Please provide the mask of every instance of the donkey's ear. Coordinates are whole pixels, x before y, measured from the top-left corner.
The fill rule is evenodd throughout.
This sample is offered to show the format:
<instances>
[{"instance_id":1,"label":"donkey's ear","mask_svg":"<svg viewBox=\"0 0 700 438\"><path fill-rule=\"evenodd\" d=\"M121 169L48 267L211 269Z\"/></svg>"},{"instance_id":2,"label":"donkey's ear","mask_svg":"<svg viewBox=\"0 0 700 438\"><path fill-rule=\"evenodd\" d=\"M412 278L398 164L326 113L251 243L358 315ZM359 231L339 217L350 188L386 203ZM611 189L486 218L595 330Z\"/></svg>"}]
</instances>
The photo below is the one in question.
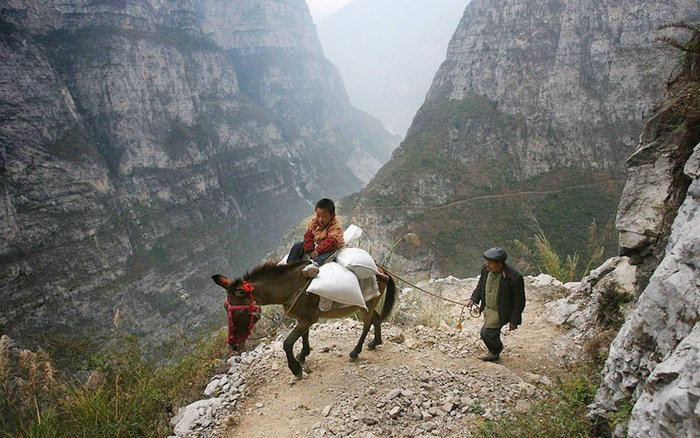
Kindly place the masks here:
<instances>
[{"instance_id":1,"label":"donkey's ear","mask_svg":"<svg viewBox=\"0 0 700 438\"><path fill-rule=\"evenodd\" d=\"M225 276L217 274L212 276L213 281L218 285L224 288L227 288L232 285L232 282Z\"/></svg>"}]
</instances>

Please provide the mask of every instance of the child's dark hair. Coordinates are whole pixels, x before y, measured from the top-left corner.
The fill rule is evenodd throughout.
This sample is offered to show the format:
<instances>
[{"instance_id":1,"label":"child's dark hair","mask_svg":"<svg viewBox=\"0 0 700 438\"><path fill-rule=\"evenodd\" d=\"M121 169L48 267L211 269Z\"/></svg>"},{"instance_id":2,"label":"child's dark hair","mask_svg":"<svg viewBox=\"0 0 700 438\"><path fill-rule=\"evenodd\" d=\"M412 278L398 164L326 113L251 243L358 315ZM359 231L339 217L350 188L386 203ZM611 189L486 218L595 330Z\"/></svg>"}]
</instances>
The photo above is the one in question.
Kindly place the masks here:
<instances>
[{"instance_id":1,"label":"child's dark hair","mask_svg":"<svg viewBox=\"0 0 700 438\"><path fill-rule=\"evenodd\" d=\"M334 202L330 199L326 198L322 198L324 199L319 200L314 208L318 208L323 209L329 211L332 216L335 215L335 206Z\"/></svg>"}]
</instances>

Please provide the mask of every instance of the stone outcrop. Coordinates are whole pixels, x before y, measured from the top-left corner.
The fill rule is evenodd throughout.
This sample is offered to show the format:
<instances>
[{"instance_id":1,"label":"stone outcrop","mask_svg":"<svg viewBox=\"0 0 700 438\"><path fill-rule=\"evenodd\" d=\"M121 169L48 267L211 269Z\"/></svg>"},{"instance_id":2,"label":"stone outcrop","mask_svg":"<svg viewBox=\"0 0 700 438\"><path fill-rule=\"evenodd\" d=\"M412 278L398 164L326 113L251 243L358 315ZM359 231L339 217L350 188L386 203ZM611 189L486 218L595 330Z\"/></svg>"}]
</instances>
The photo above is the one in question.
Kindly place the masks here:
<instances>
[{"instance_id":1,"label":"stone outcrop","mask_svg":"<svg viewBox=\"0 0 700 438\"><path fill-rule=\"evenodd\" d=\"M692 131L698 127L689 126L689 122L673 116L662 110L649 121L645 128L639 147L627 161L628 171L628 178L624 188L616 220L616 228L620 231L619 244L621 254L629 255L635 265L639 265L640 287L637 292L642 291L654 271L667 251L667 246L672 224L681 204L684 200L690 184L694 176L692 152L695 145L692 139Z\"/></svg>"},{"instance_id":2,"label":"stone outcrop","mask_svg":"<svg viewBox=\"0 0 700 438\"><path fill-rule=\"evenodd\" d=\"M469 4L449 46L446 59L436 75L431 88L406 137L389 162L361 194L356 212L361 226L376 239L375 246L387 249L408 231L417 233L422 241L432 242L419 253L422 263L416 263L415 270L433 270L431 275L464 274L463 268L450 261L457 256L463 265L479 264L482 250L496 244L514 250L513 239L526 241L534 235L532 214L560 252L568 255L586 246L586 229L593 217L599 225L613 222L623 182L624 161L635 148L643 123L663 97L662 81L669 75L674 55L658 47L659 25L699 17L697 2L666 0L651 3L633 0L592 2L579 0L551 1L474 0ZM615 255L614 241L607 242L608 255ZM407 258L400 246L394 252Z\"/></svg>"},{"instance_id":3,"label":"stone outcrop","mask_svg":"<svg viewBox=\"0 0 700 438\"><path fill-rule=\"evenodd\" d=\"M684 51L674 75L669 81L667 101L646 125L637 151L628 161L628 177L616 222L620 232L621 252L630 255L630 263L637 265L637 295L636 308L627 319L612 343L603 373L603 381L589 412L602 433L611 433L616 436L692 436L697 433L700 422L700 385L698 337L700 314L700 219L700 108L697 98L697 89L700 78L697 71L699 33L697 27L681 25L674 27L691 33L690 38L676 38L673 46L691 48Z\"/></svg>"},{"instance_id":4,"label":"stone outcrop","mask_svg":"<svg viewBox=\"0 0 700 438\"><path fill-rule=\"evenodd\" d=\"M614 257L606 261L600 266L592 271L579 283L571 286L571 293L565 297L545 304L550 309L549 320L553 323L569 329L554 341L550 353L553 357L572 363L582 359L586 355L591 356L598 360L604 354L608 343L634 308L634 301L636 281L636 267L630 264L628 257Z\"/></svg>"},{"instance_id":5,"label":"stone outcrop","mask_svg":"<svg viewBox=\"0 0 700 438\"><path fill-rule=\"evenodd\" d=\"M700 219L700 144L697 144L692 156L685 161L684 174L692 180L673 222L664 255L637 301L637 308L626 321L610 347L610 353L603 372L603 381L591 410L593 418L609 423L612 413L631 408L629 423L621 422L613 431L615 435L623 436L626 425L629 436L691 436L700 423L698 404L700 397L700 350L698 344L700 313ZM630 172L630 183L634 183L636 172ZM657 199L649 198L650 205L658 203ZM662 153L658 159L665 160Z\"/></svg>"},{"instance_id":6,"label":"stone outcrop","mask_svg":"<svg viewBox=\"0 0 700 438\"><path fill-rule=\"evenodd\" d=\"M155 341L171 336L173 331L192 331L223 322L222 297L215 292L209 276L219 271L235 275L258 263L288 227L296 223L319 197L343 195L359 189L388 157L394 141L378 122L350 106L336 69L323 57L307 7L302 0L189 2L133 0L110 2L1 0L0 5L0 225L0 330L20 341L45 338L46 334L98 333L109 327L116 311L133 332Z\"/></svg>"},{"instance_id":7,"label":"stone outcrop","mask_svg":"<svg viewBox=\"0 0 700 438\"><path fill-rule=\"evenodd\" d=\"M224 411L232 409L246 397L245 370L258 358L272 349L272 345L267 345L260 343L254 351L244 352L239 356L231 356L227 362L230 366L226 373L214 376L204 391L204 395L211 398L199 400L178 409L177 415L171 418L170 422L173 427L173 437L190 436L195 435L199 432L221 426L222 421L216 421L216 417L221 415Z\"/></svg>"}]
</instances>

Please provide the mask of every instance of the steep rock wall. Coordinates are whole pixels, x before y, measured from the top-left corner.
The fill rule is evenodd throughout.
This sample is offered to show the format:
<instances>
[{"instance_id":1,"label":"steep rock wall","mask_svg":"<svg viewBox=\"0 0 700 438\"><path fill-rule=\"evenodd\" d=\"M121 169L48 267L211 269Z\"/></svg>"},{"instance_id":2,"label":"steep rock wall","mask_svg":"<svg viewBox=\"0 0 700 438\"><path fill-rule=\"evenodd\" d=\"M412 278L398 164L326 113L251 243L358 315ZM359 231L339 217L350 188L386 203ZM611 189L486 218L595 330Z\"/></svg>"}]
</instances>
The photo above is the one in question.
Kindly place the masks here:
<instances>
[{"instance_id":1,"label":"steep rock wall","mask_svg":"<svg viewBox=\"0 0 700 438\"><path fill-rule=\"evenodd\" d=\"M692 436L700 424L698 405L700 398L700 351L698 347L700 312L700 220L700 143L684 167L684 173L693 180L673 221L664 255L637 301L637 308L626 321L612 344L603 374L603 382L592 407L592 415L600 421L609 422L612 414L632 407L628 424L622 422L613 432L618 436L624 435L623 428L627 426L629 436ZM628 184L635 184L634 171ZM657 198L651 197L649 203L657 203Z\"/></svg>"},{"instance_id":2,"label":"steep rock wall","mask_svg":"<svg viewBox=\"0 0 700 438\"><path fill-rule=\"evenodd\" d=\"M116 311L132 331L153 341L222 322L221 297L210 284L209 275L219 272L239 273L257 263L287 227L296 223L318 196L346 194L360 187L367 173L354 173L346 164L352 155L370 157L376 167L391 150L393 138L376 121L350 108L338 75L323 58L307 8L302 0L212 2L126 0L117 2L24 2L7 0L0 3L0 148L1 165L0 250L0 331L21 341L46 340L46 334L84 336L107 330ZM272 51L258 61L260 69L277 70L285 85L282 93L274 76L259 77L256 90L286 103L290 111L277 111L262 102L242 78L248 66L235 50L252 53L262 46ZM303 77L306 69L317 73L309 82ZM297 55L297 63L291 68L287 61ZM312 120L299 128L297 120Z\"/></svg>"},{"instance_id":3,"label":"steep rock wall","mask_svg":"<svg viewBox=\"0 0 700 438\"><path fill-rule=\"evenodd\" d=\"M589 412L604 433L610 431L616 436L692 436L697 433L700 422L698 403L700 399L700 350L698 346L698 324L700 317L700 218L700 106L697 93L700 76L698 70L700 32L697 25L681 25L676 28L690 34L690 38L680 37L673 40L672 47L684 47L678 62L678 67L668 84L667 101L646 125L638 148L628 161L628 177L617 218L621 251L630 256L630 261L637 265L637 296L636 309L625 322L611 345L603 373L603 381Z\"/></svg>"},{"instance_id":4,"label":"steep rock wall","mask_svg":"<svg viewBox=\"0 0 700 438\"><path fill-rule=\"evenodd\" d=\"M514 250L513 239L527 241L535 232L532 214L560 252L568 255L587 245L587 227L594 218L600 226L613 221L623 183L623 163L636 144L644 120L662 97L662 79L669 75L671 55L657 48L658 25L698 17L698 1L666 0L652 3L640 1L549 1L475 0L469 4L449 46L447 56L405 140L361 195L356 212L365 229L376 239L375 246L387 250L407 232L416 232L426 243L417 260L406 261L410 269L440 275L448 272L467 276L464 266L479 265L483 249L495 245ZM616 253L612 238L607 245L608 256ZM394 253L407 256L400 243Z\"/></svg>"},{"instance_id":5,"label":"steep rock wall","mask_svg":"<svg viewBox=\"0 0 700 438\"><path fill-rule=\"evenodd\" d=\"M700 105L697 92L699 79L698 69L700 31L695 23L679 23L669 27L681 33L663 40L671 47L680 48L673 75L667 81L666 100L644 126L639 145L626 162L628 175L622 195L616 220L622 256L609 259L581 282L570 295L550 304L552 321L569 329L555 342L554 355L605 359L601 385L589 410L597 436L696 436L700 422L698 403L700 399L700 351L698 347L698 323L700 319L700 282L698 252L700 248L700 223L698 216L700 189Z\"/></svg>"}]
</instances>

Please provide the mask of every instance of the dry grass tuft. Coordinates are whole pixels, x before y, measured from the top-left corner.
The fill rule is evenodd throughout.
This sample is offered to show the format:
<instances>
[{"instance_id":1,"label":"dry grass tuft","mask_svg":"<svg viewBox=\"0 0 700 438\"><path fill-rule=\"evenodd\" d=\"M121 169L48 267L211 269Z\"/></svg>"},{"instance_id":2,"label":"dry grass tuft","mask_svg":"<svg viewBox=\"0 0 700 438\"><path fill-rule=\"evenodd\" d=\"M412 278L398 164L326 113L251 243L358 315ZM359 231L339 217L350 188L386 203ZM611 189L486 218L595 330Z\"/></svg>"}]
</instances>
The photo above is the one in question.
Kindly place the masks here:
<instances>
[{"instance_id":1,"label":"dry grass tuft","mask_svg":"<svg viewBox=\"0 0 700 438\"><path fill-rule=\"evenodd\" d=\"M145 359L142 347L133 336L115 333L117 348L96 354L90 358L90 376L83 382L68 379L55 369L48 354L42 350L34 351L16 348L5 335L0 340L0 436L25 437L80 436L166 436L170 430L169 419L178 406L187 403L200 394L211 373L223 364L229 352L225 341L226 331L220 330L206 338L193 343L183 338L182 345L166 354L171 359L164 365Z\"/></svg>"}]
</instances>

